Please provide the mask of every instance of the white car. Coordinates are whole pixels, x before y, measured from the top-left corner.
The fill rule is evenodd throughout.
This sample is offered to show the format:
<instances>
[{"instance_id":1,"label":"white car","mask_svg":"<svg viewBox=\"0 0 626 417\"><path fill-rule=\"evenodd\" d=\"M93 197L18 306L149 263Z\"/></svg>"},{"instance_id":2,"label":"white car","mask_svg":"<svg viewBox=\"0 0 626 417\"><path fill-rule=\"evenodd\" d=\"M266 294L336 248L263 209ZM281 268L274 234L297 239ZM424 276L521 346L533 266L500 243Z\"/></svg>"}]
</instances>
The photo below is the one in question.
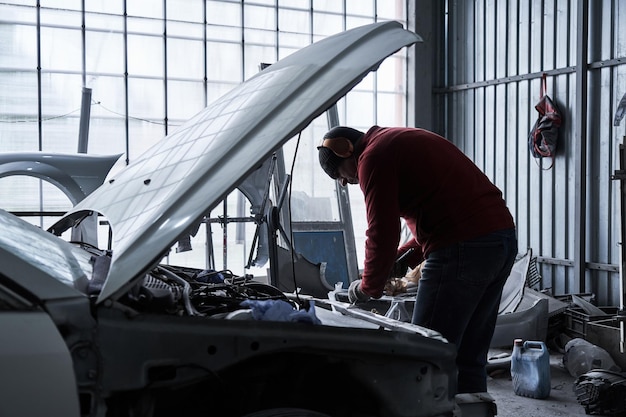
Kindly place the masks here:
<instances>
[{"instance_id":1,"label":"white car","mask_svg":"<svg viewBox=\"0 0 626 417\"><path fill-rule=\"evenodd\" d=\"M453 415L459 411L455 399L456 379L455 348L434 331L361 310L345 303L284 292L244 275L209 276L205 270L161 264L164 255L184 234L275 151L336 102L389 55L421 39L394 21L359 27L319 41L266 68L202 111L84 198L46 231L0 209L0 416L7 417L262 416L405 417ZM111 248L98 248L85 242L69 242L59 236L95 213L107 219L112 231Z\"/></svg>"}]
</instances>

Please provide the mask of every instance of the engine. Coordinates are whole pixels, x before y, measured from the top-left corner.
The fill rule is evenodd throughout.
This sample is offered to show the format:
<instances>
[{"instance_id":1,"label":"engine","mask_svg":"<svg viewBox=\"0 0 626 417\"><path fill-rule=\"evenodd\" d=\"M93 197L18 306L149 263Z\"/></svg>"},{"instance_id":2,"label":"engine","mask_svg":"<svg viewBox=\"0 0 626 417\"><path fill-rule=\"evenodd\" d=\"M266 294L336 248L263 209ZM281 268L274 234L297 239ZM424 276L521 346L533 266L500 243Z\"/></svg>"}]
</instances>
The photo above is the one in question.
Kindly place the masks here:
<instances>
[{"instance_id":1,"label":"engine","mask_svg":"<svg viewBox=\"0 0 626 417\"><path fill-rule=\"evenodd\" d=\"M237 276L227 270L223 271L203 270L181 267L160 265L148 274L119 301L138 311L144 312L163 313L184 316L211 316L217 318L242 309L241 303L246 300L283 300L292 303L280 290L273 286L258 282L253 280L252 276Z\"/></svg>"}]
</instances>

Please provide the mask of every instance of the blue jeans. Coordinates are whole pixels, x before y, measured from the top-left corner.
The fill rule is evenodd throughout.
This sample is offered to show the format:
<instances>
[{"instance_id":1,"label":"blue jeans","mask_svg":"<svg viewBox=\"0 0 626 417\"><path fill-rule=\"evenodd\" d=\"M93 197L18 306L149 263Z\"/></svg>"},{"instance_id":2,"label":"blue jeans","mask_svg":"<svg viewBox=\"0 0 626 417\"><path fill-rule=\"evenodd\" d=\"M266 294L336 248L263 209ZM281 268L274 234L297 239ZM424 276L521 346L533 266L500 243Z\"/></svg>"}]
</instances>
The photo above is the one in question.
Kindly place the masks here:
<instances>
[{"instance_id":1,"label":"blue jeans","mask_svg":"<svg viewBox=\"0 0 626 417\"><path fill-rule=\"evenodd\" d=\"M515 260L518 249L515 229L508 229L488 234L478 238L460 242L430 253L422 268L413 314L412 323L438 331L450 342L457 346L457 357L456 361L458 370L457 393L487 392L485 367L489 348L495 327L503 286L509 275Z\"/></svg>"}]
</instances>

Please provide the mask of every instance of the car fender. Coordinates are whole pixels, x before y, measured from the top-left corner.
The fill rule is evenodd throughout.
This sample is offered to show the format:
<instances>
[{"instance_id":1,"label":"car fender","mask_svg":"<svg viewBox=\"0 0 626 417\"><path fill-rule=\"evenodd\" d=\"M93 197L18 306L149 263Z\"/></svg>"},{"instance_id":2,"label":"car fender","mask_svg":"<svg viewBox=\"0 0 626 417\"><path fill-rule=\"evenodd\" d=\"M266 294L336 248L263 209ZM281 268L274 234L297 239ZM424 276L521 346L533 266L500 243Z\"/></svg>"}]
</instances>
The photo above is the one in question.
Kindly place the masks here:
<instances>
[{"instance_id":1,"label":"car fender","mask_svg":"<svg viewBox=\"0 0 626 417\"><path fill-rule=\"evenodd\" d=\"M67 346L50 317L45 312L1 311L0 319L0 416L11 416L47 417L51 416L80 417L80 409L75 377L71 356Z\"/></svg>"}]
</instances>

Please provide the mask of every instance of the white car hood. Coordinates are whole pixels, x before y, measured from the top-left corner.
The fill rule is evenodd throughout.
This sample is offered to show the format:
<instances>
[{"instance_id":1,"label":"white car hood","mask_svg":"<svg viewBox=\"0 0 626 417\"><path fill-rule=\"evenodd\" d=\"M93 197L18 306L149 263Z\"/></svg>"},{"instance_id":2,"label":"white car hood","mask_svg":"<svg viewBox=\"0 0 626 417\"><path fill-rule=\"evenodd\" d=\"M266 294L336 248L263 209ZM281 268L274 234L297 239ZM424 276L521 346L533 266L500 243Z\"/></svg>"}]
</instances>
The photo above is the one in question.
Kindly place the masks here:
<instances>
[{"instance_id":1,"label":"white car hood","mask_svg":"<svg viewBox=\"0 0 626 417\"><path fill-rule=\"evenodd\" d=\"M113 230L113 254L109 272L97 302L117 297L144 273L158 263L164 254L184 231L197 222L277 149L335 103L387 57L405 46L422 40L419 36L402 28L401 23L389 21L359 27L324 39L300 50L268 67L213 103L158 143L79 203L49 230L57 234L66 230L89 211L99 212L107 218Z\"/></svg>"}]
</instances>

